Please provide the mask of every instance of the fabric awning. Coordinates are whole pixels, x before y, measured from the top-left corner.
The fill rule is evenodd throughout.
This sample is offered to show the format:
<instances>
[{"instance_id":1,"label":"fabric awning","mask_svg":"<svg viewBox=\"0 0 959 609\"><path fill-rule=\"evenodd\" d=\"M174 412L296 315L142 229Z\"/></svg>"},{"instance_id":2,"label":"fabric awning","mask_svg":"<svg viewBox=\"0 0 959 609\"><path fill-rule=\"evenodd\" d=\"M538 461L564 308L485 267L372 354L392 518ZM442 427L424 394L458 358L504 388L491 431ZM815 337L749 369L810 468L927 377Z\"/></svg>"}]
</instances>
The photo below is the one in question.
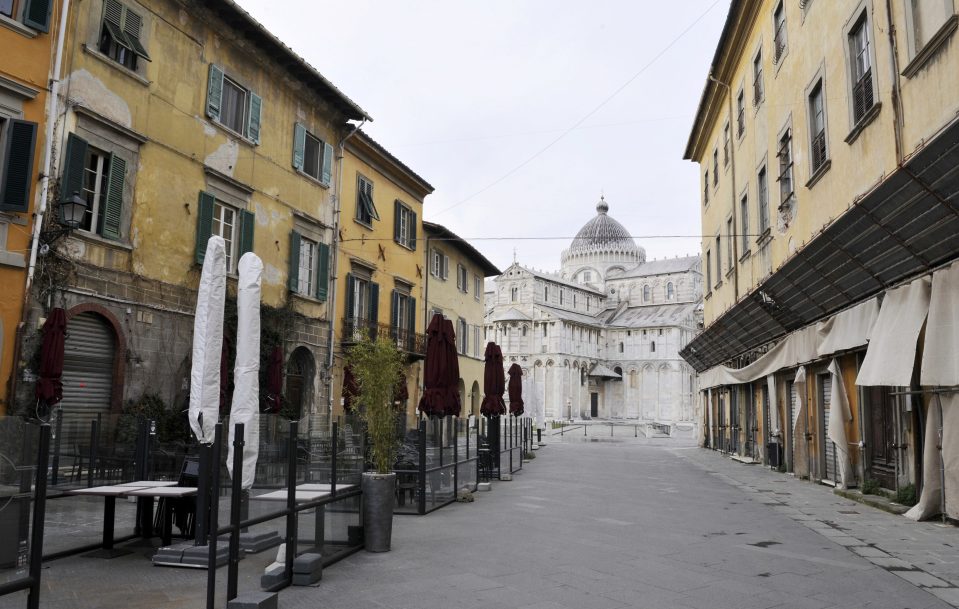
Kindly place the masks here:
<instances>
[{"instance_id":1,"label":"fabric awning","mask_svg":"<svg viewBox=\"0 0 959 609\"><path fill-rule=\"evenodd\" d=\"M856 383L861 386L907 386L911 384L919 335L929 310L931 279L928 275L900 287L887 291L866 352Z\"/></svg>"},{"instance_id":2,"label":"fabric awning","mask_svg":"<svg viewBox=\"0 0 959 609\"><path fill-rule=\"evenodd\" d=\"M959 263L955 263L934 273L932 279L929 309L921 365L921 384L927 386L959 386L959 327Z\"/></svg>"}]
</instances>

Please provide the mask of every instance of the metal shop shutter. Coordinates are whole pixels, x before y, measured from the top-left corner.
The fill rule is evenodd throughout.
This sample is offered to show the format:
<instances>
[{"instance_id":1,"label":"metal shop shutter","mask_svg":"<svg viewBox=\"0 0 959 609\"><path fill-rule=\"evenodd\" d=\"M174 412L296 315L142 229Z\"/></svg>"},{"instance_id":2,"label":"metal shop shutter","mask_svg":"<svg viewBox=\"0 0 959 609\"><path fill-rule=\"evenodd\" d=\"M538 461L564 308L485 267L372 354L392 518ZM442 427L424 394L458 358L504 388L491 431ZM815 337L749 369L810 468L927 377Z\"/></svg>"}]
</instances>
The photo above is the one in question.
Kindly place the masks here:
<instances>
[{"instance_id":1,"label":"metal shop shutter","mask_svg":"<svg viewBox=\"0 0 959 609\"><path fill-rule=\"evenodd\" d=\"M821 385L821 395L823 419L823 436L822 440L824 446L825 466L824 479L837 483L837 474L838 470L837 463L836 447L835 443L828 438L828 429L831 401L831 388L832 378L828 375L820 375Z\"/></svg>"},{"instance_id":2,"label":"metal shop shutter","mask_svg":"<svg viewBox=\"0 0 959 609\"><path fill-rule=\"evenodd\" d=\"M115 352L115 340L113 329L99 316L94 313L80 313L69 320L66 331L63 377L63 398L61 405L67 417L74 419L81 418L88 420L94 418L100 413L106 414L110 411L113 382L113 372Z\"/></svg>"},{"instance_id":3,"label":"metal shop shutter","mask_svg":"<svg viewBox=\"0 0 959 609\"><path fill-rule=\"evenodd\" d=\"M796 387L794 383L789 384L790 391L789 414L790 443L789 452L789 462L793 472L795 471L794 458L795 454L796 438L797 425L794 424L796 411L798 407L798 396Z\"/></svg>"}]
</instances>

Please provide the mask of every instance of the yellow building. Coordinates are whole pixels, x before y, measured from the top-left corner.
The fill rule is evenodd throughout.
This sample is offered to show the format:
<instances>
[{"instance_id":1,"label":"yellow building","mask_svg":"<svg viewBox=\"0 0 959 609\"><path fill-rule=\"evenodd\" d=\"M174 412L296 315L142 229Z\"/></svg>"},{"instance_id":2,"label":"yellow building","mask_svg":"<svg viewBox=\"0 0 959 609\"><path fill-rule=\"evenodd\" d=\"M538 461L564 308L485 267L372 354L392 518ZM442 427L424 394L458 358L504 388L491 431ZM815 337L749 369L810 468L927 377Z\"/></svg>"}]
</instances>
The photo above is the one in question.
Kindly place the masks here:
<instances>
[{"instance_id":1,"label":"yellow building","mask_svg":"<svg viewBox=\"0 0 959 609\"><path fill-rule=\"evenodd\" d=\"M344 149L341 204L339 210L339 231L336 252L335 329L341 348L334 351L334 414L342 414L344 403L342 394L345 350L361 336L392 338L407 357L405 411L412 416L420 397L421 361L425 355L425 327L422 321L425 301L423 291L424 282L422 217L424 199L434 188L361 130L347 139Z\"/></svg>"},{"instance_id":2,"label":"yellow building","mask_svg":"<svg viewBox=\"0 0 959 609\"><path fill-rule=\"evenodd\" d=\"M232 1L176 2L169 0L92 0L76 4L69 18L61 101L66 107L55 142L59 200L77 192L89 205L82 226L44 255L35 297L34 320L50 305L65 307L68 318L62 409L87 413L112 412L147 395L156 394L167 404L181 409L189 392L190 351L196 291L206 241L211 234L221 235L227 244L228 292L235 295L237 260L249 250L263 259L263 351L284 350L286 406L302 415L327 412L326 384L319 382L329 354L329 259L333 235L338 149L353 120L367 120L366 113ZM226 341L229 352L234 331L228 302ZM27 366L36 344L26 344L21 362Z\"/></svg>"},{"instance_id":3,"label":"yellow building","mask_svg":"<svg viewBox=\"0 0 959 609\"><path fill-rule=\"evenodd\" d=\"M3 58L0 62L0 285L4 286L0 300L0 417L8 411L17 340L18 335L27 327L21 325L34 215L40 188L39 176L43 170L43 158L46 108L51 76L51 62L60 24L59 3L55 11L52 2L8 0L0 3L0 47Z\"/></svg>"},{"instance_id":4,"label":"yellow building","mask_svg":"<svg viewBox=\"0 0 959 609\"><path fill-rule=\"evenodd\" d=\"M426 308L426 324L437 313L452 321L455 333L459 355L459 393L462 406L461 416L474 415L479 416L483 395L484 354L486 345L484 326L485 304L485 278L500 275L501 271L467 241L441 225L424 221L426 264L428 273L425 292Z\"/></svg>"},{"instance_id":5,"label":"yellow building","mask_svg":"<svg viewBox=\"0 0 959 609\"><path fill-rule=\"evenodd\" d=\"M930 273L959 255L959 205L954 161L959 130L959 51L954 40L958 19L953 1L874 2L869 0L733 1L718 45L684 156L700 166L706 328L681 353L699 371L707 445L772 463L784 458L783 466L803 476L847 485L873 478L889 489L922 482L914 451L921 449L919 410L894 389L912 384L909 377L880 384L859 375L865 359L901 359L911 371L916 346L907 342L899 353L879 352L881 327L857 334L848 328L837 343L837 328L844 323L867 327L880 309L875 297ZM835 398L844 392L851 412L837 419Z\"/></svg>"}]
</instances>

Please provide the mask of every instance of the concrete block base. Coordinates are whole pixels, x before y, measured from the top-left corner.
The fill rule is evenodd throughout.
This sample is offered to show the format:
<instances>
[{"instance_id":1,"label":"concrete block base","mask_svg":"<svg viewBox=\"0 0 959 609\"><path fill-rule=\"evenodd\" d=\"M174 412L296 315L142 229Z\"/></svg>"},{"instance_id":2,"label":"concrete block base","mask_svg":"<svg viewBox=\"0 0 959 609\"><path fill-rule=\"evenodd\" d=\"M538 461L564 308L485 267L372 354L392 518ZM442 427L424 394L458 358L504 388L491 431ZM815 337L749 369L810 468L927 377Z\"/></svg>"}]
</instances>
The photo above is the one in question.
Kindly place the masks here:
<instances>
[{"instance_id":1,"label":"concrete block base","mask_svg":"<svg viewBox=\"0 0 959 609\"><path fill-rule=\"evenodd\" d=\"M285 580L285 569L283 563L271 563L264 571L260 581L261 588L268 589L283 583Z\"/></svg>"},{"instance_id":2,"label":"concrete block base","mask_svg":"<svg viewBox=\"0 0 959 609\"><path fill-rule=\"evenodd\" d=\"M322 578L322 555L314 553L305 553L295 558L293 565L293 585L306 586L317 584Z\"/></svg>"},{"instance_id":3,"label":"concrete block base","mask_svg":"<svg viewBox=\"0 0 959 609\"><path fill-rule=\"evenodd\" d=\"M480 482L477 486L477 490L480 491L490 491L492 490L492 486L490 482Z\"/></svg>"},{"instance_id":4,"label":"concrete block base","mask_svg":"<svg viewBox=\"0 0 959 609\"><path fill-rule=\"evenodd\" d=\"M240 549L245 552L250 553L257 553L282 544L282 539L276 531L269 531L261 533L240 533Z\"/></svg>"},{"instance_id":5,"label":"concrete block base","mask_svg":"<svg viewBox=\"0 0 959 609\"><path fill-rule=\"evenodd\" d=\"M160 548L153 556L152 561L155 566L167 566L204 569L208 567L209 551L209 546L196 546L191 540L182 543ZM229 557L229 545L225 539L219 539L216 545L216 566L219 567L227 564ZM240 554L240 560L244 556Z\"/></svg>"},{"instance_id":6,"label":"concrete block base","mask_svg":"<svg viewBox=\"0 0 959 609\"><path fill-rule=\"evenodd\" d=\"M513 479L512 474L506 473L502 473L504 474L500 474L499 479L501 481L510 481Z\"/></svg>"}]
</instances>

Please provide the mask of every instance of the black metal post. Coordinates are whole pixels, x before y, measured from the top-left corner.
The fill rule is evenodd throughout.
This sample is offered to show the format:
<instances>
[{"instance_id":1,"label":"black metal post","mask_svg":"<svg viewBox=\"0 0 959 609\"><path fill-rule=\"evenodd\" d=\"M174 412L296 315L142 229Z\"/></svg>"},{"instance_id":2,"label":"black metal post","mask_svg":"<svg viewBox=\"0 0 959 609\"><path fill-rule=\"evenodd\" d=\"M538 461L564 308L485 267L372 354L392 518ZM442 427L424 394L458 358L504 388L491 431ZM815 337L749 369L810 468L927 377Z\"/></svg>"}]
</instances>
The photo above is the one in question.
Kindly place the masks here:
<instances>
[{"instance_id":1,"label":"black metal post","mask_svg":"<svg viewBox=\"0 0 959 609\"><path fill-rule=\"evenodd\" d=\"M459 419L454 417L453 426L454 433L453 436L453 483L454 499L459 491L458 482L458 471L459 467L458 450L458 439Z\"/></svg>"},{"instance_id":2,"label":"black metal post","mask_svg":"<svg viewBox=\"0 0 959 609\"><path fill-rule=\"evenodd\" d=\"M245 429L244 423L236 423L234 427L232 477L230 511L230 522L231 528L230 533L227 590L227 602L236 598L238 586L239 540L240 533L243 467L243 460Z\"/></svg>"},{"instance_id":3,"label":"black metal post","mask_svg":"<svg viewBox=\"0 0 959 609\"><path fill-rule=\"evenodd\" d=\"M52 465L51 484L55 486L58 482L60 461L62 426L62 408L58 408L55 410L56 416L56 423L54 437L54 449Z\"/></svg>"},{"instance_id":4,"label":"black metal post","mask_svg":"<svg viewBox=\"0 0 959 609\"><path fill-rule=\"evenodd\" d=\"M207 572L207 609L215 609L216 576L217 562L217 542L220 484L219 467L221 455L222 433L222 423L216 423L214 430L214 440L212 448L212 461L210 469L211 480L210 491L211 500L209 514L209 532Z\"/></svg>"},{"instance_id":5,"label":"black metal post","mask_svg":"<svg viewBox=\"0 0 959 609\"><path fill-rule=\"evenodd\" d=\"M333 420L332 427L331 450L331 494L335 496L337 483L337 464L338 442L338 422Z\"/></svg>"},{"instance_id":6,"label":"black metal post","mask_svg":"<svg viewBox=\"0 0 959 609\"><path fill-rule=\"evenodd\" d=\"M295 448L297 429L297 420L289 420L289 429L288 467L287 490L287 517L285 571L285 577L287 585L292 584L293 574L293 562L295 555L297 536L296 490L296 457Z\"/></svg>"},{"instance_id":7,"label":"black metal post","mask_svg":"<svg viewBox=\"0 0 959 609\"><path fill-rule=\"evenodd\" d=\"M27 609L40 609L40 590L43 540L44 536L45 509L47 486L47 471L49 462L50 436L51 430L48 423L40 426L39 444L35 477L35 488L30 553L29 569L31 584L28 596Z\"/></svg>"},{"instance_id":8,"label":"black metal post","mask_svg":"<svg viewBox=\"0 0 959 609\"><path fill-rule=\"evenodd\" d=\"M87 487L94 487L94 477L96 468L97 452L97 448L99 433L99 421L96 420L91 421L90 441L88 471L88 476Z\"/></svg>"},{"instance_id":9,"label":"black metal post","mask_svg":"<svg viewBox=\"0 0 959 609\"><path fill-rule=\"evenodd\" d=\"M426 481L426 421L422 420L419 426L419 472L417 484L418 486L418 511L420 515L426 514L426 497L425 493Z\"/></svg>"}]
</instances>

